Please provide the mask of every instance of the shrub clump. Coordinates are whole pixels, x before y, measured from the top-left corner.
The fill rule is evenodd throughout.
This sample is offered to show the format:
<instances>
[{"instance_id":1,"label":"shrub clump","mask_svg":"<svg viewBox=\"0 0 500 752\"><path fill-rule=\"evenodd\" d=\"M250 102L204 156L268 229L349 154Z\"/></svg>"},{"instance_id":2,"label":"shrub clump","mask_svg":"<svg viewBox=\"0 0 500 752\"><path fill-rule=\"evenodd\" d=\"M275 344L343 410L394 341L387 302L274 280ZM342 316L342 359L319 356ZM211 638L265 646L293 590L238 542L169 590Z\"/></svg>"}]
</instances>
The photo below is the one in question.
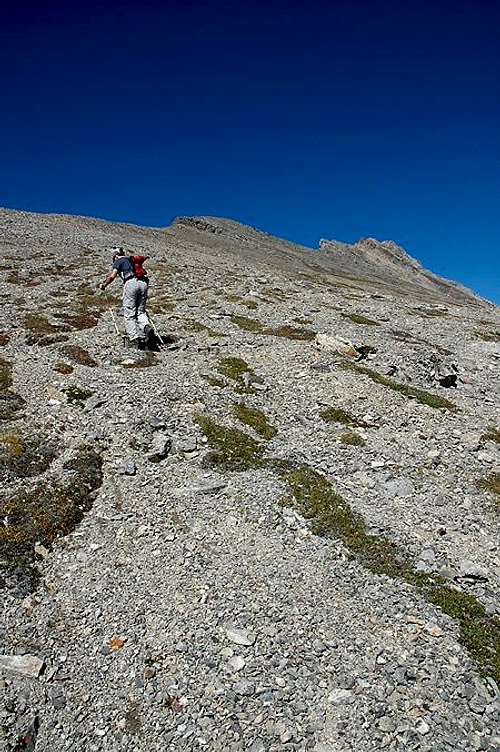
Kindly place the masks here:
<instances>
[{"instance_id":1,"label":"shrub clump","mask_svg":"<svg viewBox=\"0 0 500 752\"><path fill-rule=\"evenodd\" d=\"M270 440L277 435L277 430L271 425L269 423L265 414L259 410L248 406L242 403L234 404L233 410L236 416L241 422L250 427L263 438L266 440Z\"/></svg>"},{"instance_id":2,"label":"shrub clump","mask_svg":"<svg viewBox=\"0 0 500 752\"><path fill-rule=\"evenodd\" d=\"M263 445L247 434L237 429L227 427L219 424L210 417L204 414L197 414L195 419L207 439L208 444L213 451L209 459L211 464L230 471L241 471L262 466Z\"/></svg>"},{"instance_id":3,"label":"shrub clump","mask_svg":"<svg viewBox=\"0 0 500 752\"><path fill-rule=\"evenodd\" d=\"M383 375L378 372L366 367L355 363L343 362L341 365L342 368L366 375L374 382L387 387L408 397L416 399L419 403L427 405L432 408L446 410L454 412L458 409L454 403L438 395L431 393L419 388L400 383L389 377Z\"/></svg>"},{"instance_id":4,"label":"shrub clump","mask_svg":"<svg viewBox=\"0 0 500 752\"><path fill-rule=\"evenodd\" d=\"M282 325L275 327L266 327L258 320L234 314L229 319L243 330L268 336L279 337L297 341L310 341L316 338L316 332L304 328L287 325Z\"/></svg>"},{"instance_id":5,"label":"shrub clump","mask_svg":"<svg viewBox=\"0 0 500 752\"><path fill-rule=\"evenodd\" d=\"M69 344L61 347L59 352L76 363L88 367L97 367L97 361L83 348L77 345Z\"/></svg>"},{"instance_id":6,"label":"shrub clump","mask_svg":"<svg viewBox=\"0 0 500 752\"><path fill-rule=\"evenodd\" d=\"M15 432L0 433L0 481L7 482L18 479L36 476L47 470L57 453L57 445L43 437L30 436L25 437Z\"/></svg>"},{"instance_id":7,"label":"shrub clump","mask_svg":"<svg viewBox=\"0 0 500 752\"><path fill-rule=\"evenodd\" d=\"M39 575L34 564L34 545L39 542L49 549L57 537L71 532L82 519L86 511L91 508L95 492L102 484L102 462L100 457L92 448L83 446L78 449L73 459L64 465L65 474L61 480L48 483L41 483L32 490L22 490L10 496L3 495L0 501L0 513L5 521L4 525L0 526L0 587L12 587L21 595L25 595L36 587Z\"/></svg>"},{"instance_id":8,"label":"shrub clump","mask_svg":"<svg viewBox=\"0 0 500 752\"><path fill-rule=\"evenodd\" d=\"M485 443L489 441L500 444L500 429L491 427L480 437L480 443Z\"/></svg>"},{"instance_id":9,"label":"shrub clump","mask_svg":"<svg viewBox=\"0 0 500 752\"><path fill-rule=\"evenodd\" d=\"M477 337L486 342L500 342L500 331L494 331L484 332L478 331L476 333Z\"/></svg>"},{"instance_id":10,"label":"shrub clump","mask_svg":"<svg viewBox=\"0 0 500 752\"><path fill-rule=\"evenodd\" d=\"M25 315L24 320L24 324L27 331L27 343L30 345L46 345L67 339L62 333L70 331L71 327L66 324L51 324L46 317L41 314L30 312Z\"/></svg>"},{"instance_id":11,"label":"shrub clump","mask_svg":"<svg viewBox=\"0 0 500 752\"><path fill-rule=\"evenodd\" d=\"M361 325L380 326L380 323L361 314L353 313L347 313L343 312L341 314L343 318L351 320L354 323Z\"/></svg>"},{"instance_id":12,"label":"shrub clump","mask_svg":"<svg viewBox=\"0 0 500 752\"><path fill-rule=\"evenodd\" d=\"M251 387L252 383L263 383L263 379L254 373L245 360L237 357L226 357L219 362L217 369L219 373L235 382L237 386L236 390L240 393L252 394L256 391Z\"/></svg>"},{"instance_id":13,"label":"shrub clump","mask_svg":"<svg viewBox=\"0 0 500 752\"><path fill-rule=\"evenodd\" d=\"M362 436L357 433L353 431L343 432L340 437L340 442L346 445L355 446L366 446L366 440Z\"/></svg>"},{"instance_id":14,"label":"shrub clump","mask_svg":"<svg viewBox=\"0 0 500 752\"><path fill-rule=\"evenodd\" d=\"M12 373L12 363L0 357L0 421L9 421L15 419L19 411L23 408L26 403L21 396L10 390L13 382Z\"/></svg>"},{"instance_id":15,"label":"shrub clump","mask_svg":"<svg viewBox=\"0 0 500 752\"><path fill-rule=\"evenodd\" d=\"M333 490L328 480L308 466L294 466L286 461L275 461L274 465L286 483L290 492L289 503L297 507L299 512L310 521L312 531L318 535L340 539L348 549L364 566L375 574L398 578L415 587L422 596L458 622L461 642L465 646L483 674L493 676L498 683L500 679L500 619L488 615L483 605L473 596L449 587L441 576L420 572L415 569L412 561L407 553L386 537L367 534L363 519L353 511L345 500Z\"/></svg>"},{"instance_id":16,"label":"shrub clump","mask_svg":"<svg viewBox=\"0 0 500 752\"><path fill-rule=\"evenodd\" d=\"M355 417L347 411L341 408L328 407L320 412L320 415L323 420L330 423L333 422L348 426L357 427L367 427L367 424L363 421Z\"/></svg>"},{"instance_id":17,"label":"shrub clump","mask_svg":"<svg viewBox=\"0 0 500 752\"><path fill-rule=\"evenodd\" d=\"M481 490L485 490L496 495L500 497L500 473L496 473L494 472L484 478L478 480L477 485Z\"/></svg>"},{"instance_id":18,"label":"shrub clump","mask_svg":"<svg viewBox=\"0 0 500 752\"><path fill-rule=\"evenodd\" d=\"M72 385L63 390L66 395L68 403L77 405L82 407L85 402L88 398L92 396L93 392L87 389L78 386Z\"/></svg>"}]
</instances>

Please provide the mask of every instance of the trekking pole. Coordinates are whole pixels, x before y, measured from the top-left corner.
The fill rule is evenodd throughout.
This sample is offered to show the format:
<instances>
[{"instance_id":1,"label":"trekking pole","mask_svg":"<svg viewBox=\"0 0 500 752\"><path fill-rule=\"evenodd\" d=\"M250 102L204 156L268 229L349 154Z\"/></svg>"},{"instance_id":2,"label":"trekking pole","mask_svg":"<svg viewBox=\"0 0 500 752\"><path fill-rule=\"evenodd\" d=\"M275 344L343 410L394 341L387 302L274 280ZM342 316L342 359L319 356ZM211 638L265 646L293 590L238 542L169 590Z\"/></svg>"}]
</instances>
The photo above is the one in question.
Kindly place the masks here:
<instances>
[{"instance_id":1,"label":"trekking pole","mask_svg":"<svg viewBox=\"0 0 500 752\"><path fill-rule=\"evenodd\" d=\"M109 308L109 309L112 319L115 331L118 336L122 336L121 335L119 328L117 324L116 318L112 307ZM108 301L106 290L103 290L103 293L106 300L107 303Z\"/></svg>"},{"instance_id":2,"label":"trekking pole","mask_svg":"<svg viewBox=\"0 0 500 752\"><path fill-rule=\"evenodd\" d=\"M148 311L147 315L151 325L154 333L157 338L162 346L165 346L166 344L159 333L154 321L149 312Z\"/></svg>"}]
</instances>

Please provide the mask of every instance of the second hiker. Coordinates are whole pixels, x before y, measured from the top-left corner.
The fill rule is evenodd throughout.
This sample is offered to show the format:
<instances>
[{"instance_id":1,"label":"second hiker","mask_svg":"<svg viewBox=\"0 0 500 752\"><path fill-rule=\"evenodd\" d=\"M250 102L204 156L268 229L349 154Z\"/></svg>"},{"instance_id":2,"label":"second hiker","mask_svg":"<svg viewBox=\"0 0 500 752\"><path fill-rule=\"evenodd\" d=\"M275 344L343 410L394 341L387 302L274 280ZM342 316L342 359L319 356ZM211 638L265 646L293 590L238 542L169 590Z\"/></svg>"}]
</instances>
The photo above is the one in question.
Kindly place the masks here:
<instances>
[{"instance_id":1,"label":"second hiker","mask_svg":"<svg viewBox=\"0 0 500 752\"><path fill-rule=\"evenodd\" d=\"M127 256L123 248L114 248L112 258L112 268L104 282L98 286L103 290L119 276L123 282L123 311L125 330L131 347L141 349L145 346L146 342L153 332L146 311L148 291L148 279L142 265L147 257L143 256Z\"/></svg>"}]
</instances>

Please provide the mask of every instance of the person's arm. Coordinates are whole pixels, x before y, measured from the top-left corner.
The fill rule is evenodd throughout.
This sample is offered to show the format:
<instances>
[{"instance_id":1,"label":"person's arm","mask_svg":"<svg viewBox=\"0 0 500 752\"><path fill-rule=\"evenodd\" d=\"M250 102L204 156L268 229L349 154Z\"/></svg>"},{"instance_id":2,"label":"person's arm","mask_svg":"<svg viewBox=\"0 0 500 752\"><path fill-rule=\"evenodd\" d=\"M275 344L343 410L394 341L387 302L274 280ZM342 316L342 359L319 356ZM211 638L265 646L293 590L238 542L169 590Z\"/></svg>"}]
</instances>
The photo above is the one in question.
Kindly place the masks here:
<instances>
[{"instance_id":1,"label":"person's arm","mask_svg":"<svg viewBox=\"0 0 500 752\"><path fill-rule=\"evenodd\" d=\"M116 269L112 269L108 274L104 282L99 285L99 289L103 290L116 279L116 278L118 274L118 270Z\"/></svg>"}]
</instances>

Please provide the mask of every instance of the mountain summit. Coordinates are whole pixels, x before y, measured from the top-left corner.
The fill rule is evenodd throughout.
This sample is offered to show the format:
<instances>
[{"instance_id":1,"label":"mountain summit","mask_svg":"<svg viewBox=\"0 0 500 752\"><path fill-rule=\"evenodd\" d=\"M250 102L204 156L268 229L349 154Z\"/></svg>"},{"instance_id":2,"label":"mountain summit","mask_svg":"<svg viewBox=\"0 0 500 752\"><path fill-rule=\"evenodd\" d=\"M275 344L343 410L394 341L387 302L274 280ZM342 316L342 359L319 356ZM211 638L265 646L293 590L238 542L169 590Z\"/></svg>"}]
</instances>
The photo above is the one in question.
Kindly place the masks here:
<instances>
[{"instance_id":1,"label":"mountain summit","mask_svg":"<svg viewBox=\"0 0 500 752\"><path fill-rule=\"evenodd\" d=\"M282 239L232 220L206 216L177 217L172 226L178 233L184 233L186 237L196 239L196 233L203 233L204 237L213 236L208 242L210 246L219 245L224 247L230 244L244 257L274 263L284 270L289 265L297 270L304 267L322 274L343 277L345 282L384 290L388 292L437 300L446 303L479 303L480 299L475 293L462 285L439 276L426 269L403 248L393 241L380 241L370 237L361 239L355 245L335 240L320 239L319 249L314 249Z\"/></svg>"}]
</instances>

